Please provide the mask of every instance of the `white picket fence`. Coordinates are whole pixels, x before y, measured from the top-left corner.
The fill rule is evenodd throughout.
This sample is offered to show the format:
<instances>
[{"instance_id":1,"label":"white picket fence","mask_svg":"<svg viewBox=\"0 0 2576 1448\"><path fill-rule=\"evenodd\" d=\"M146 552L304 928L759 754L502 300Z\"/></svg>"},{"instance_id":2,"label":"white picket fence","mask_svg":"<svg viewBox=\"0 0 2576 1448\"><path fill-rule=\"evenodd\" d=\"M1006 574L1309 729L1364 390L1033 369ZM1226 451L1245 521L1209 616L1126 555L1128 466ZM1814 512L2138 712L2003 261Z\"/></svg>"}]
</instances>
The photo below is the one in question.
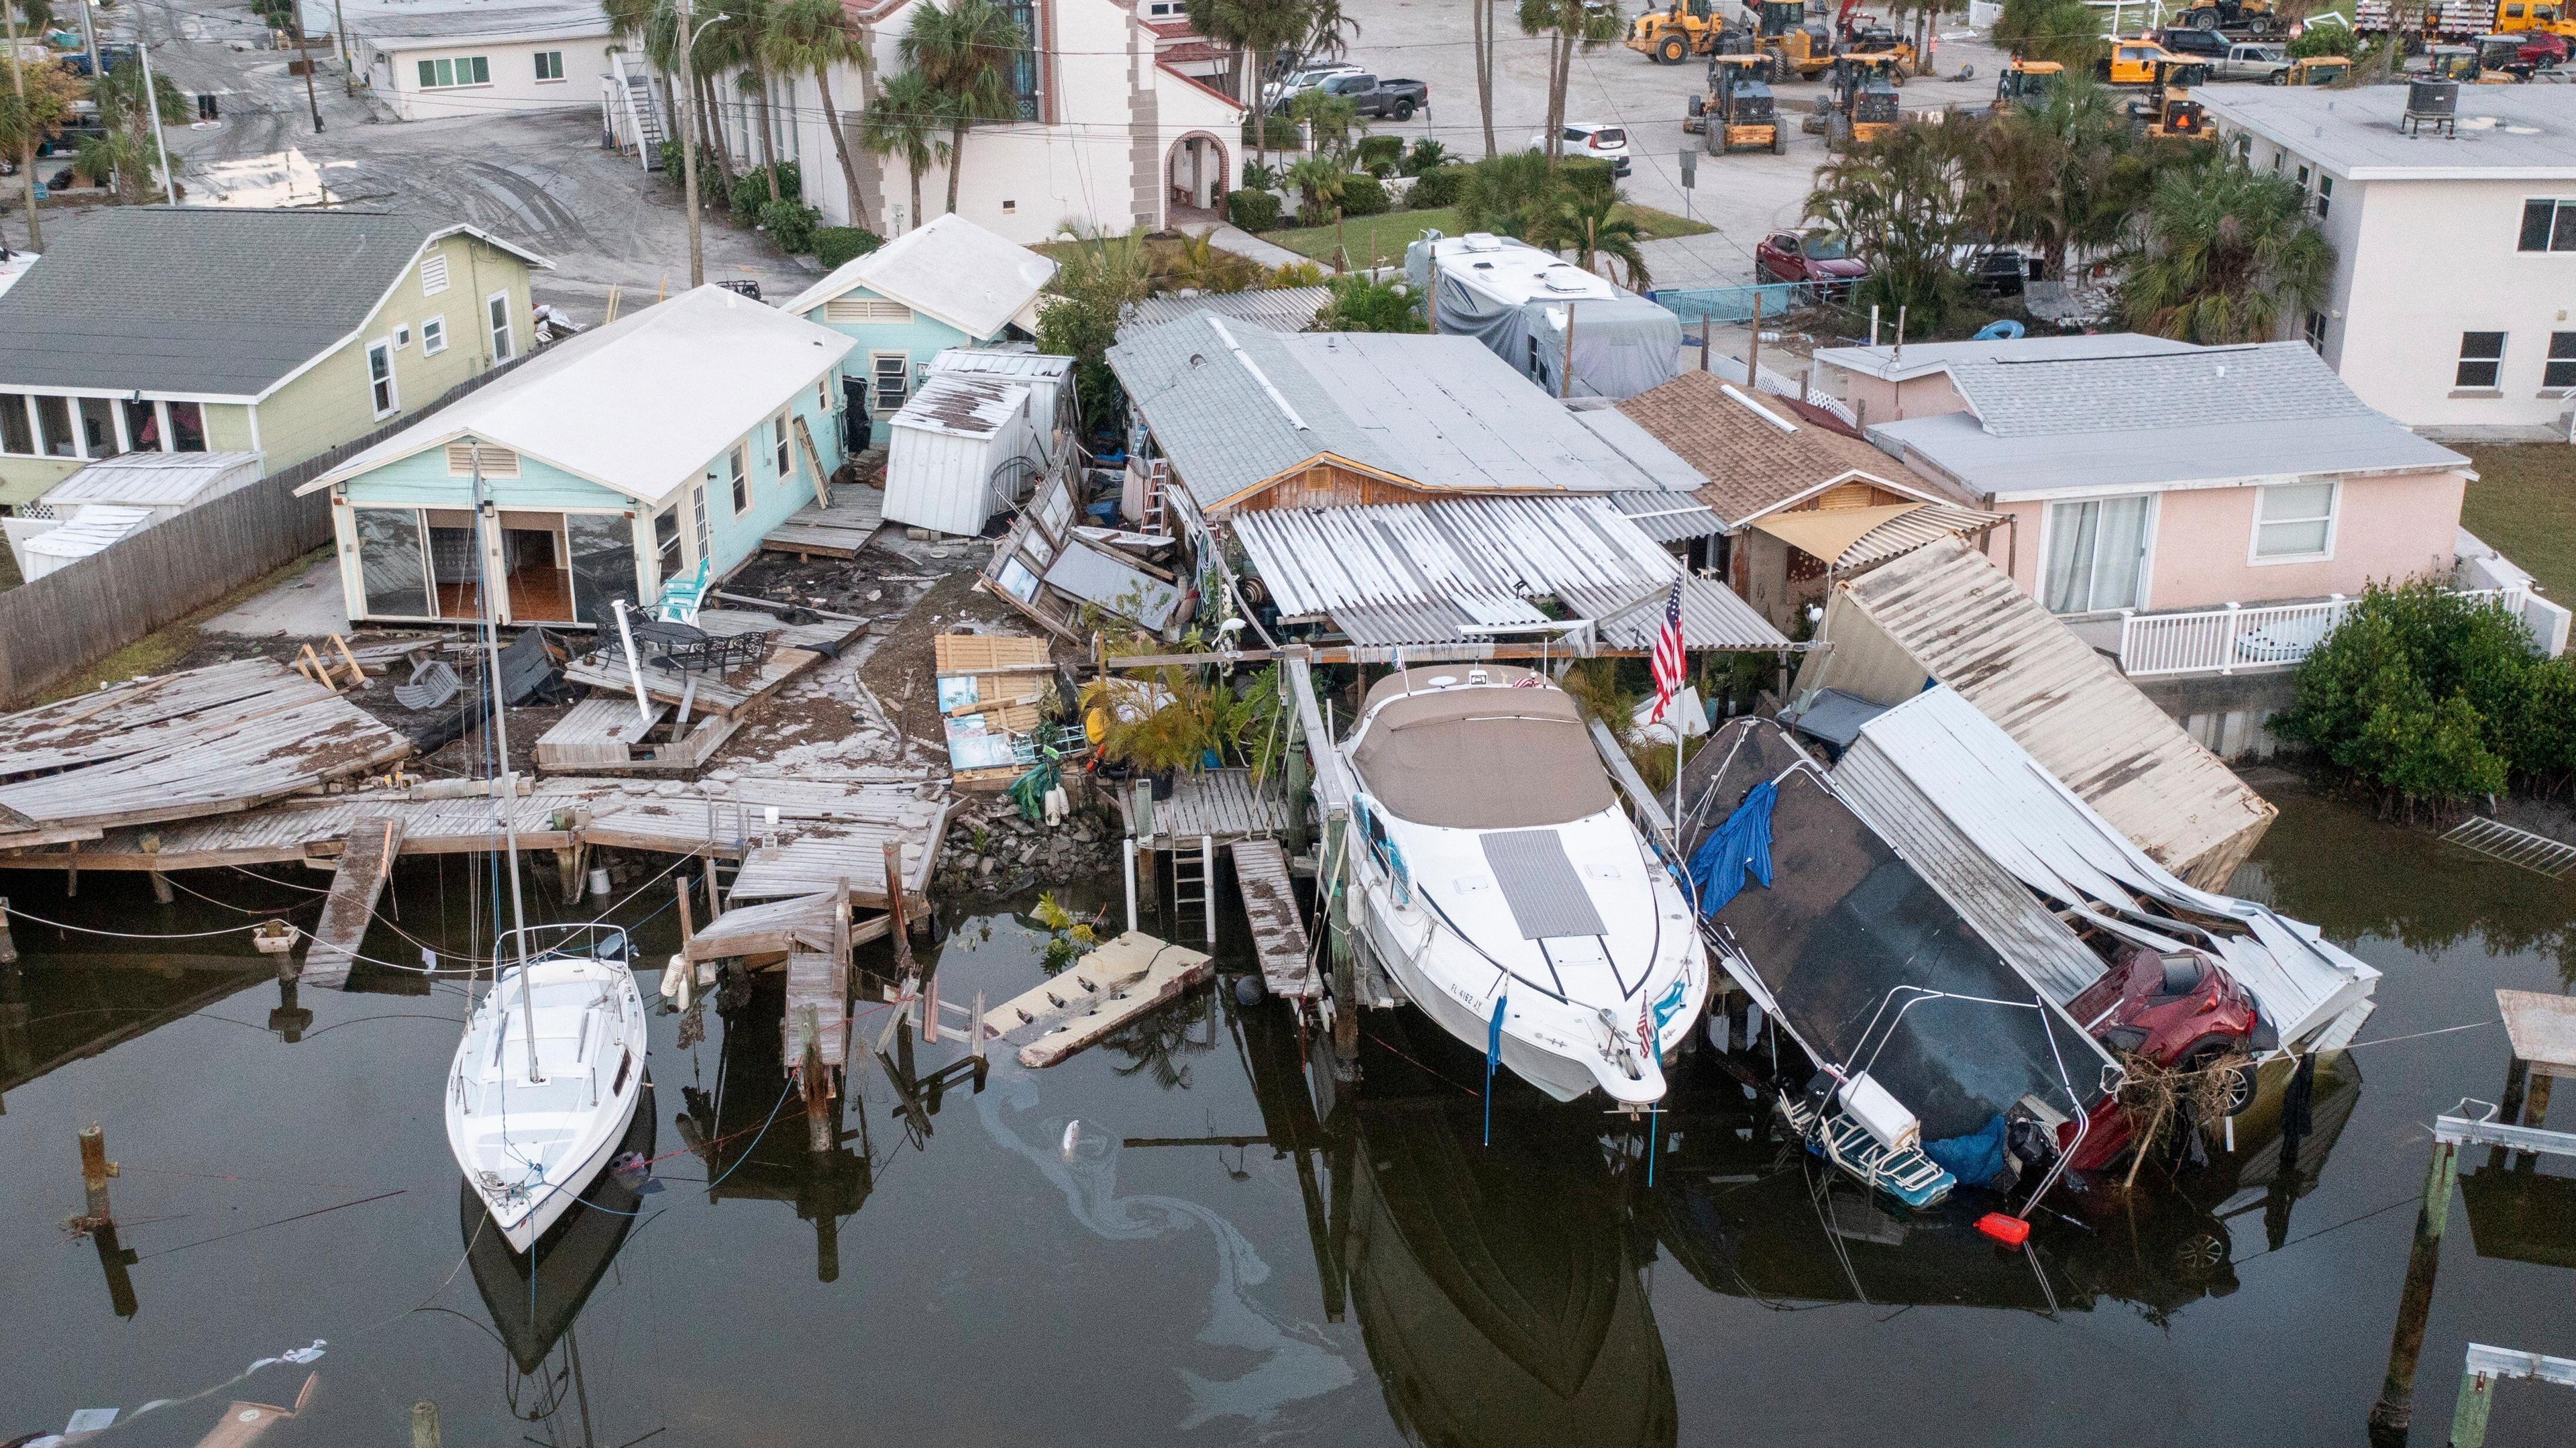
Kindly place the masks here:
<instances>
[{"instance_id":1,"label":"white picket fence","mask_svg":"<svg viewBox=\"0 0 2576 1448\"><path fill-rule=\"evenodd\" d=\"M2358 603L2358 597L2337 595L2327 599L2295 603L2156 614L2133 614L2123 617L2119 657L2123 672L2132 677L2196 673L2231 674L2238 671L2292 666L2303 660ZM2462 591L2462 598L2500 603L2509 613L2521 614L2526 590L2519 587Z\"/></svg>"}]
</instances>

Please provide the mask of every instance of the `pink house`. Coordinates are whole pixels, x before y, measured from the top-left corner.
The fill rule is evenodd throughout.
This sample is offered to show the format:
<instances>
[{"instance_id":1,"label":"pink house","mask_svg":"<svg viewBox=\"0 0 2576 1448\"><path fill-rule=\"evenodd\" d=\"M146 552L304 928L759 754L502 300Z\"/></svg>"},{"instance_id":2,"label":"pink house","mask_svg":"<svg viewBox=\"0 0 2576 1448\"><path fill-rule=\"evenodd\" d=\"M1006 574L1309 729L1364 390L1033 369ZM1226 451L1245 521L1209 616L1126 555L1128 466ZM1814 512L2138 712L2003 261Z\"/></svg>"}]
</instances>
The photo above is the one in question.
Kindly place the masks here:
<instances>
[{"instance_id":1,"label":"pink house","mask_svg":"<svg viewBox=\"0 0 2576 1448\"><path fill-rule=\"evenodd\" d=\"M2565 642L2565 613L2531 595L2528 578L2458 529L2469 460L2370 409L2303 343L2201 348L2155 338L2115 335L1893 349L1835 348L1816 355L1838 393L1860 410L1871 442L2013 521L1990 535L1985 550L2024 589L2135 676L2275 670L2297 662L2367 584L2431 575L2457 586L2495 589L2553 653Z\"/></svg>"}]
</instances>

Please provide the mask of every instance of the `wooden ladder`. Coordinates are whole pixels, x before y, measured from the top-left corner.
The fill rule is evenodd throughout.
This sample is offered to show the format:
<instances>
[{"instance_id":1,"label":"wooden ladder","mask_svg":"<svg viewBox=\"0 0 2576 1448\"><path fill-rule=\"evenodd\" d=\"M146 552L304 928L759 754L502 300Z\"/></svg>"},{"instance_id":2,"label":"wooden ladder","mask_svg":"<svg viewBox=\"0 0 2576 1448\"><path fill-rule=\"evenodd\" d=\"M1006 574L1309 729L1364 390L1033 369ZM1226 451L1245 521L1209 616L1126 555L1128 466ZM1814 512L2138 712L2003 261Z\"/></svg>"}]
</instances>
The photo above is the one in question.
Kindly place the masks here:
<instances>
[{"instance_id":1,"label":"wooden ladder","mask_svg":"<svg viewBox=\"0 0 2576 1448\"><path fill-rule=\"evenodd\" d=\"M1213 943L1216 937L1216 914L1213 901L1215 872L1213 836L1201 834L1195 855L1185 848L1172 851L1173 866L1172 917L1175 928L1179 927L1187 910L1195 909L1201 914L1205 941Z\"/></svg>"}]
</instances>

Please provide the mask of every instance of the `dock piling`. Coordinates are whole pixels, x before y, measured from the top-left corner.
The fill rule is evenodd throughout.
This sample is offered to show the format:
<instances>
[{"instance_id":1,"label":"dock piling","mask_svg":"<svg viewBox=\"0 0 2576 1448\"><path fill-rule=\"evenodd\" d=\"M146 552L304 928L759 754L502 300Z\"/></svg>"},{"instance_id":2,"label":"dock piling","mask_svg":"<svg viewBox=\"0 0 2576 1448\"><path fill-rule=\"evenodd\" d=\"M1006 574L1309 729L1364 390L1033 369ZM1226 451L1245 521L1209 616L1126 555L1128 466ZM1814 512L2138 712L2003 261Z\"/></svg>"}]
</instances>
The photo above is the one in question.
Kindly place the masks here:
<instances>
[{"instance_id":1,"label":"dock piling","mask_svg":"<svg viewBox=\"0 0 2576 1448\"><path fill-rule=\"evenodd\" d=\"M0 897L0 966L14 966L18 960L18 953L10 929L10 909L7 897Z\"/></svg>"},{"instance_id":2,"label":"dock piling","mask_svg":"<svg viewBox=\"0 0 2576 1448\"><path fill-rule=\"evenodd\" d=\"M438 1411L433 1401L421 1400L414 1404L411 1411L411 1448L442 1448L441 1428Z\"/></svg>"},{"instance_id":3,"label":"dock piling","mask_svg":"<svg viewBox=\"0 0 2576 1448\"><path fill-rule=\"evenodd\" d=\"M108 1180L118 1174L117 1165L107 1160L104 1149L103 1128L96 1123L81 1128L77 1136L86 1196L87 1218L94 1223L104 1224L112 1219Z\"/></svg>"},{"instance_id":4,"label":"dock piling","mask_svg":"<svg viewBox=\"0 0 2576 1448\"><path fill-rule=\"evenodd\" d=\"M2369 1425L2376 1433L2403 1434L2411 1424L2411 1396L2427 1320L2451 1198L2457 1176L2457 1145L2438 1136L2434 1143L2405 1278L2382 1394L2369 1413Z\"/></svg>"},{"instance_id":5,"label":"dock piling","mask_svg":"<svg viewBox=\"0 0 2576 1448\"><path fill-rule=\"evenodd\" d=\"M150 883L156 903L169 906L176 901L173 887L166 874L157 869L149 871ZM157 856L161 849L161 841L157 832L146 832L138 842L140 849L147 855Z\"/></svg>"}]
</instances>

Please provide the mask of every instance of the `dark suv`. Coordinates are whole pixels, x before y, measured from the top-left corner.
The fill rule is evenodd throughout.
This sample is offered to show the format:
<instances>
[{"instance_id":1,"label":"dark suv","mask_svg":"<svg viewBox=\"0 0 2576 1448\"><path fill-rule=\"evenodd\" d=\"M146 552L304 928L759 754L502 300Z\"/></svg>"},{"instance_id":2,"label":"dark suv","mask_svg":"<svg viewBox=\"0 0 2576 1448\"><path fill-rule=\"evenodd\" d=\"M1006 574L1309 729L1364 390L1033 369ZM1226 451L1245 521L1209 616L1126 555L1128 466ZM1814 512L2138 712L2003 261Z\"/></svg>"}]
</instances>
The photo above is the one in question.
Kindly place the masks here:
<instances>
[{"instance_id":1,"label":"dark suv","mask_svg":"<svg viewBox=\"0 0 2576 1448\"><path fill-rule=\"evenodd\" d=\"M2157 32L2158 43L2174 54L2210 60L2223 60L2228 57L2233 40L2222 32L2191 27L2173 27Z\"/></svg>"}]
</instances>

